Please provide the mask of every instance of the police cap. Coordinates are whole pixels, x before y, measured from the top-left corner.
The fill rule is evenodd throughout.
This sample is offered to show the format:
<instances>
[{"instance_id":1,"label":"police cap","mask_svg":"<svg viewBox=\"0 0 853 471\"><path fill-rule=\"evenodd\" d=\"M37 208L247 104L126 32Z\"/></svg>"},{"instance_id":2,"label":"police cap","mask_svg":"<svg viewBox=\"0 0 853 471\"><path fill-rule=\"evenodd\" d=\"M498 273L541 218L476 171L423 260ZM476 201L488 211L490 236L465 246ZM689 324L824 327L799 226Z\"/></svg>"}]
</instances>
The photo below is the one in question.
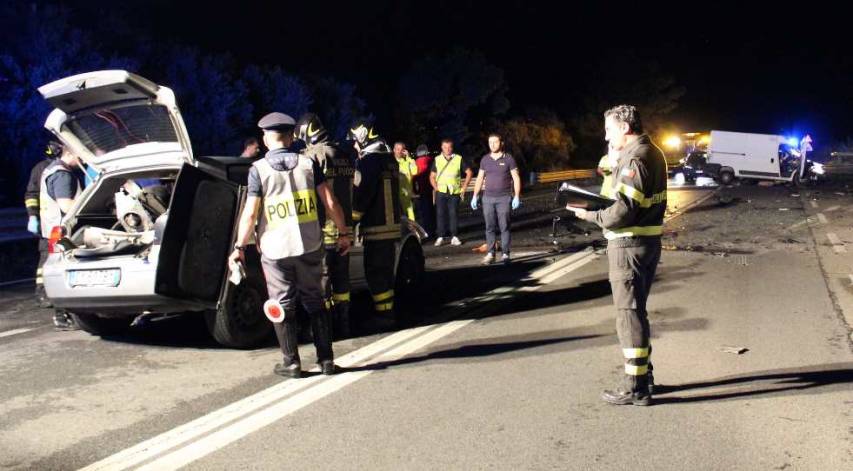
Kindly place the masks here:
<instances>
[{"instance_id":1,"label":"police cap","mask_svg":"<svg viewBox=\"0 0 853 471\"><path fill-rule=\"evenodd\" d=\"M258 127L264 130L279 131L290 131L295 127L296 123L292 117L286 114L278 112L272 112L261 118L258 123Z\"/></svg>"}]
</instances>

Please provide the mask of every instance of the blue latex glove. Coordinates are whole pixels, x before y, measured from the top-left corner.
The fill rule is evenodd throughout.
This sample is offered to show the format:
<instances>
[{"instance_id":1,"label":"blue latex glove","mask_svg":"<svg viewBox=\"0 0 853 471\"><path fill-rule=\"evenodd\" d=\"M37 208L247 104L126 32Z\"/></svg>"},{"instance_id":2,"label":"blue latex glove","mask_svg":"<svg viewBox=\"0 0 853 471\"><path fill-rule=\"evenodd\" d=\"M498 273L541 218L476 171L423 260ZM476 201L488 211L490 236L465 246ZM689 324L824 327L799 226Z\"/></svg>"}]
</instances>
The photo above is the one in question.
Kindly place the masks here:
<instances>
[{"instance_id":1,"label":"blue latex glove","mask_svg":"<svg viewBox=\"0 0 853 471\"><path fill-rule=\"evenodd\" d=\"M478 206L478 198L475 196L473 196L470 205L472 210L477 210Z\"/></svg>"},{"instance_id":2,"label":"blue latex glove","mask_svg":"<svg viewBox=\"0 0 853 471\"><path fill-rule=\"evenodd\" d=\"M516 210L517 209L521 206L521 202L519 197L518 196L514 196L516 197L513 197L511 205L512 210Z\"/></svg>"},{"instance_id":3,"label":"blue latex glove","mask_svg":"<svg viewBox=\"0 0 853 471\"><path fill-rule=\"evenodd\" d=\"M39 222L39 218L36 216L29 216L27 227L28 232L38 236L40 233Z\"/></svg>"}]
</instances>

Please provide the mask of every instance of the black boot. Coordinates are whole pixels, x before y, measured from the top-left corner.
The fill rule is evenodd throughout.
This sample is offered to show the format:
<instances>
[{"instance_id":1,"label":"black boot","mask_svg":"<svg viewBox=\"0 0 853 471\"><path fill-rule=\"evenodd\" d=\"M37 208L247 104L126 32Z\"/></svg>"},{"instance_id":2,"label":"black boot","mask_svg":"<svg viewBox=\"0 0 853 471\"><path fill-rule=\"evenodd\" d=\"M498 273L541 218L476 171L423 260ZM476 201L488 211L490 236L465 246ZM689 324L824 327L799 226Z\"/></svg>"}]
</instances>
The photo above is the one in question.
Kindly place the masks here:
<instances>
[{"instance_id":1,"label":"black boot","mask_svg":"<svg viewBox=\"0 0 853 471\"><path fill-rule=\"evenodd\" d=\"M616 405L627 405L631 404L639 406L648 406L652 404L652 396L648 392L648 388L647 386L641 389L632 392L620 388L615 390L606 390L602 392L601 398L606 402Z\"/></svg>"},{"instance_id":2,"label":"black boot","mask_svg":"<svg viewBox=\"0 0 853 471\"><path fill-rule=\"evenodd\" d=\"M330 375L336 373L336 368L333 361L333 357L332 338L333 338L331 313L327 309L323 309L311 314L312 329L314 334L314 340L317 356L317 361L321 368L323 374Z\"/></svg>"},{"instance_id":3,"label":"black boot","mask_svg":"<svg viewBox=\"0 0 853 471\"><path fill-rule=\"evenodd\" d=\"M298 325L293 321L288 322L287 320L281 323L274 323L274 329L283 353L283 363L275 365L274 374L292 378L297 378L301 377L301 364L298 351L298 344L297 333Z\"/></svg>"}]
</instances>

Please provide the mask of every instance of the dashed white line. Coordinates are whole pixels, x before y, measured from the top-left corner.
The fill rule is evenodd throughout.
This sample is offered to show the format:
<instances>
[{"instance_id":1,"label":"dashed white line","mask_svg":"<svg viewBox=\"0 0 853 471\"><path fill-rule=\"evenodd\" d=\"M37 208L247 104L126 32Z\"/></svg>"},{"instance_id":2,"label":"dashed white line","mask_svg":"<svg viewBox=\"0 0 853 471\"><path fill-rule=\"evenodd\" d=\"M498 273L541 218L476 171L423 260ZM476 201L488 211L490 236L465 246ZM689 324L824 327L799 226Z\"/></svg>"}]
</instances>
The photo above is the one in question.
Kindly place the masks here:
<instances>
[{"instance_id":1,"label":"dashed white line","mask_svg":"<svg viewBox=\"0 0 853 471\"><path fill-rule=\"evenodd\" d=\"M819 222L822 224L828 224L828 221L826 217L823 213L817 213L817 217Z\"/></svg>"},{"instance_id":2,"label":"dashed white line","mask_svg":"<svg viewBox=\"0 0 853 471\"><path fill-rule=\"evenodd\" d=\"M837 235L833 233L827 233L827 237L832 245L834 251L838 254L842 253L846 253L846 248L843 242L839 239Z\"/></svg>"},{"instance_id":3,"label":"dashed white line","mask_svg":"<svg viewBox=\"0 0 853 471\"><path fill-rule=\"evenodd\" d=\"M824 212L832 212L840 209L842 207L838 205L834 205L824 210Z\"/></svg>"},{"instance_id":4,"label":"dashed white line","mask_svg":"<svg viewBox=\"0 0 853 471\"><path fill-rule=\"evenodd\" d=\"M19 334L22 334L36 329L34 328L18 328L20 329L16 329L3 332L0 332L0 338L7 337Z\"/></svg>"}]
</instances>

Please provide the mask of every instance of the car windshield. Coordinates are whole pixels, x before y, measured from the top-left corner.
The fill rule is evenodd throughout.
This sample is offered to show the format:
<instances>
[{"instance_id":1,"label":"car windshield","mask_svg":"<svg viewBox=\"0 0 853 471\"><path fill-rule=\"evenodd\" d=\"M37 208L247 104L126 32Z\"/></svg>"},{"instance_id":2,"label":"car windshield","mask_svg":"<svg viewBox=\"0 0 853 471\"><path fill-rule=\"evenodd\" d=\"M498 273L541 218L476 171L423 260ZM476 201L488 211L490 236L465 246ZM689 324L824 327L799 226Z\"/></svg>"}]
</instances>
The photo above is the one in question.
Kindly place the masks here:
<instances>
[{"instance_id":1,"label":"car windshield","mask_svg":"<svg viewBox=\"0 0 853 471\"><path fill-rule=\"evenodd\" d=\"M96 156L104 154L135 144L154 142L178 142L176 132L166 107L158 105L136 105L117 108L104 109L94 113L76 117L68 121L64 126L71 132Z\"/></svg>"}]
</instances>

